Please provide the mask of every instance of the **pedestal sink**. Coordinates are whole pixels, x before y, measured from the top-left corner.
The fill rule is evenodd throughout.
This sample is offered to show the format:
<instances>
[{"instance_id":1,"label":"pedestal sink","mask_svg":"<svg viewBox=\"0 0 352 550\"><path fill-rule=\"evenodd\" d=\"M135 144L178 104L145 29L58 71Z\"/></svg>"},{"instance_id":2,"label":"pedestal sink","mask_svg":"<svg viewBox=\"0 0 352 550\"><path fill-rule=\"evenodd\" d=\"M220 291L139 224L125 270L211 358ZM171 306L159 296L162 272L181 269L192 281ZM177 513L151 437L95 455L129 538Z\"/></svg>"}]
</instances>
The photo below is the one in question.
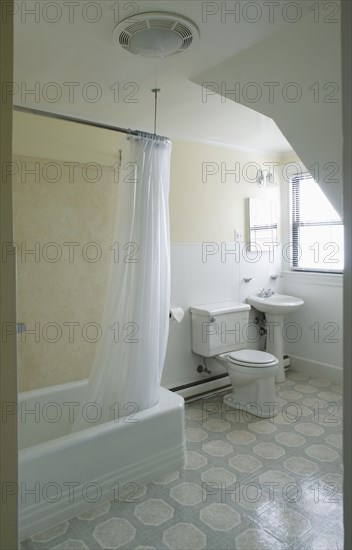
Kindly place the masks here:
<instances>
[{"instance_id":1,"label":"pedestal sink","mask_svg":"<svg viewBox=\"0 0 352 550\"><path fill-rule=\"evenodd\" d=\"M284 316L285 315L296 310L305 303L302 299L282 294L274 294L268 297L259 296L254 294L247 297L247 302L256 309L261 312L265 313L266 321L267 336L266 351L272 354L278 358L279 364L277 374L274 380L278 383L285 381L285 374L283 362L283 353L284 355L283 344Z\"/></svg>"}]
</instances>

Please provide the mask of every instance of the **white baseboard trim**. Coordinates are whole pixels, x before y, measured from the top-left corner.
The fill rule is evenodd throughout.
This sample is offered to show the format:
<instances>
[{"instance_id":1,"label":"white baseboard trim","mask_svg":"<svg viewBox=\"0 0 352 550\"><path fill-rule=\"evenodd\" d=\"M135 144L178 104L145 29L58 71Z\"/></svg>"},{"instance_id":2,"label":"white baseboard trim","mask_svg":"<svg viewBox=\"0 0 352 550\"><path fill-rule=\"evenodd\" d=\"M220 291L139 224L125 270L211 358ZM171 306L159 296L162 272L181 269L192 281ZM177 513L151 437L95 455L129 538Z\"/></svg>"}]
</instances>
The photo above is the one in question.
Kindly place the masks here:
<instances>
[{"instance_id":1,"label":"white baseboard trim","mask_svg":"<svg viewBox=\"0 0 352 550\"><path fill-rule=\"evenodd\" d=\"M290 355L291 366L290 370L294 372L301 372L313 377L325 378L331 380L335 384L342 384L343 376L343 369L340 367L315 361L298 356Z\"/></svg>"}]
</instances>

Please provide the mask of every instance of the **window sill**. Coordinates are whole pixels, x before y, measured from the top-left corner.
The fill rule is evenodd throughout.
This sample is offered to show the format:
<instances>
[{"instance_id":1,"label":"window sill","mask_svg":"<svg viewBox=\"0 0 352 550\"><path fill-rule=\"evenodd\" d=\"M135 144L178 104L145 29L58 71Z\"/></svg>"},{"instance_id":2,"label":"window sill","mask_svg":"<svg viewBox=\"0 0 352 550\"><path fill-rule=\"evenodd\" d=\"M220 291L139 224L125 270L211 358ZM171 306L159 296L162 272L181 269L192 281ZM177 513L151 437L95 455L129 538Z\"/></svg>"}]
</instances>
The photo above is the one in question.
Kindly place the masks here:
<instances>
[{"instance_id":1,"label":"window sill","mask_svg":"<svg viewBox=\"0 0 352 550\"><path fill-rule=\"evenodd\" d=\"M317 272L311 272L289 271L283 271L282 276L285 280L294 282L295 283L310 284L317 285L328 286L343 287L343 274L337 274Z\"/></svg>"}]
</instances>

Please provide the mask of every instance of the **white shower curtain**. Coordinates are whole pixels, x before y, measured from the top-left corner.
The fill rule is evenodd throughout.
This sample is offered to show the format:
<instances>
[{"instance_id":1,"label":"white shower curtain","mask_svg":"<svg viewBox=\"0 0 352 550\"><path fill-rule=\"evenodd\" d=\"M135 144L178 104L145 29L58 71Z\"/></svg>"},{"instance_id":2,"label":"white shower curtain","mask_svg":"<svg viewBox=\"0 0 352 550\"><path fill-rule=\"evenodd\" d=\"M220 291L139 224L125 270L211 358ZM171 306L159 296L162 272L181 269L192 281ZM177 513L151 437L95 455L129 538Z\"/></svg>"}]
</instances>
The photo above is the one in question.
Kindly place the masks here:
<instances>
[{"instance_id":1,"label":"white shower curtain","mask_svg":"<svg viewBox=\"0 0 352 550\"><path fill-rule=\"evenodd\" d=\"M120 253L112 262L107 289L102 328L102 337L98 344L87 388L73 427L74 431L95 425L102 422L118 419L153 406L158 402L160 382L166 351L169 325L170 285L169 209L168 204L171 145L169 141L158 139L148 134L128 138L130 147L130 161L134 167L134 175L119 183L116 226L114 240L118 244Z\"/></svg>"}]
</instances>

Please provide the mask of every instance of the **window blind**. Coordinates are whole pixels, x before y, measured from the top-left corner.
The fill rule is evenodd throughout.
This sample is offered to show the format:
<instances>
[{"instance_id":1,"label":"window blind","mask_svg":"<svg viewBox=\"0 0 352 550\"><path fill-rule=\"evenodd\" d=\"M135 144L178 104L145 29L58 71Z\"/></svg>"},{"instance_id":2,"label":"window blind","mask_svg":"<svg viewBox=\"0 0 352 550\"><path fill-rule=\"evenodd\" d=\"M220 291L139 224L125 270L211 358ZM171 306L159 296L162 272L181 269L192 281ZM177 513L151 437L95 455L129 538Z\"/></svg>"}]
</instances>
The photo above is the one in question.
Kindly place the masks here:
<instances>
[{"instance_id":1,"label":"window blind","mask_svg":"<svg viewBox=\"0 0 352 550\"><path fill-rule=\"evenodd\" d=\"M333 272L341 272L343 268L343 222L318 185L309 173L302 173L292 177L290 182L291 188L291 219L292 251L291 266L293 270Z\"/></svg>"}]
</instances>

